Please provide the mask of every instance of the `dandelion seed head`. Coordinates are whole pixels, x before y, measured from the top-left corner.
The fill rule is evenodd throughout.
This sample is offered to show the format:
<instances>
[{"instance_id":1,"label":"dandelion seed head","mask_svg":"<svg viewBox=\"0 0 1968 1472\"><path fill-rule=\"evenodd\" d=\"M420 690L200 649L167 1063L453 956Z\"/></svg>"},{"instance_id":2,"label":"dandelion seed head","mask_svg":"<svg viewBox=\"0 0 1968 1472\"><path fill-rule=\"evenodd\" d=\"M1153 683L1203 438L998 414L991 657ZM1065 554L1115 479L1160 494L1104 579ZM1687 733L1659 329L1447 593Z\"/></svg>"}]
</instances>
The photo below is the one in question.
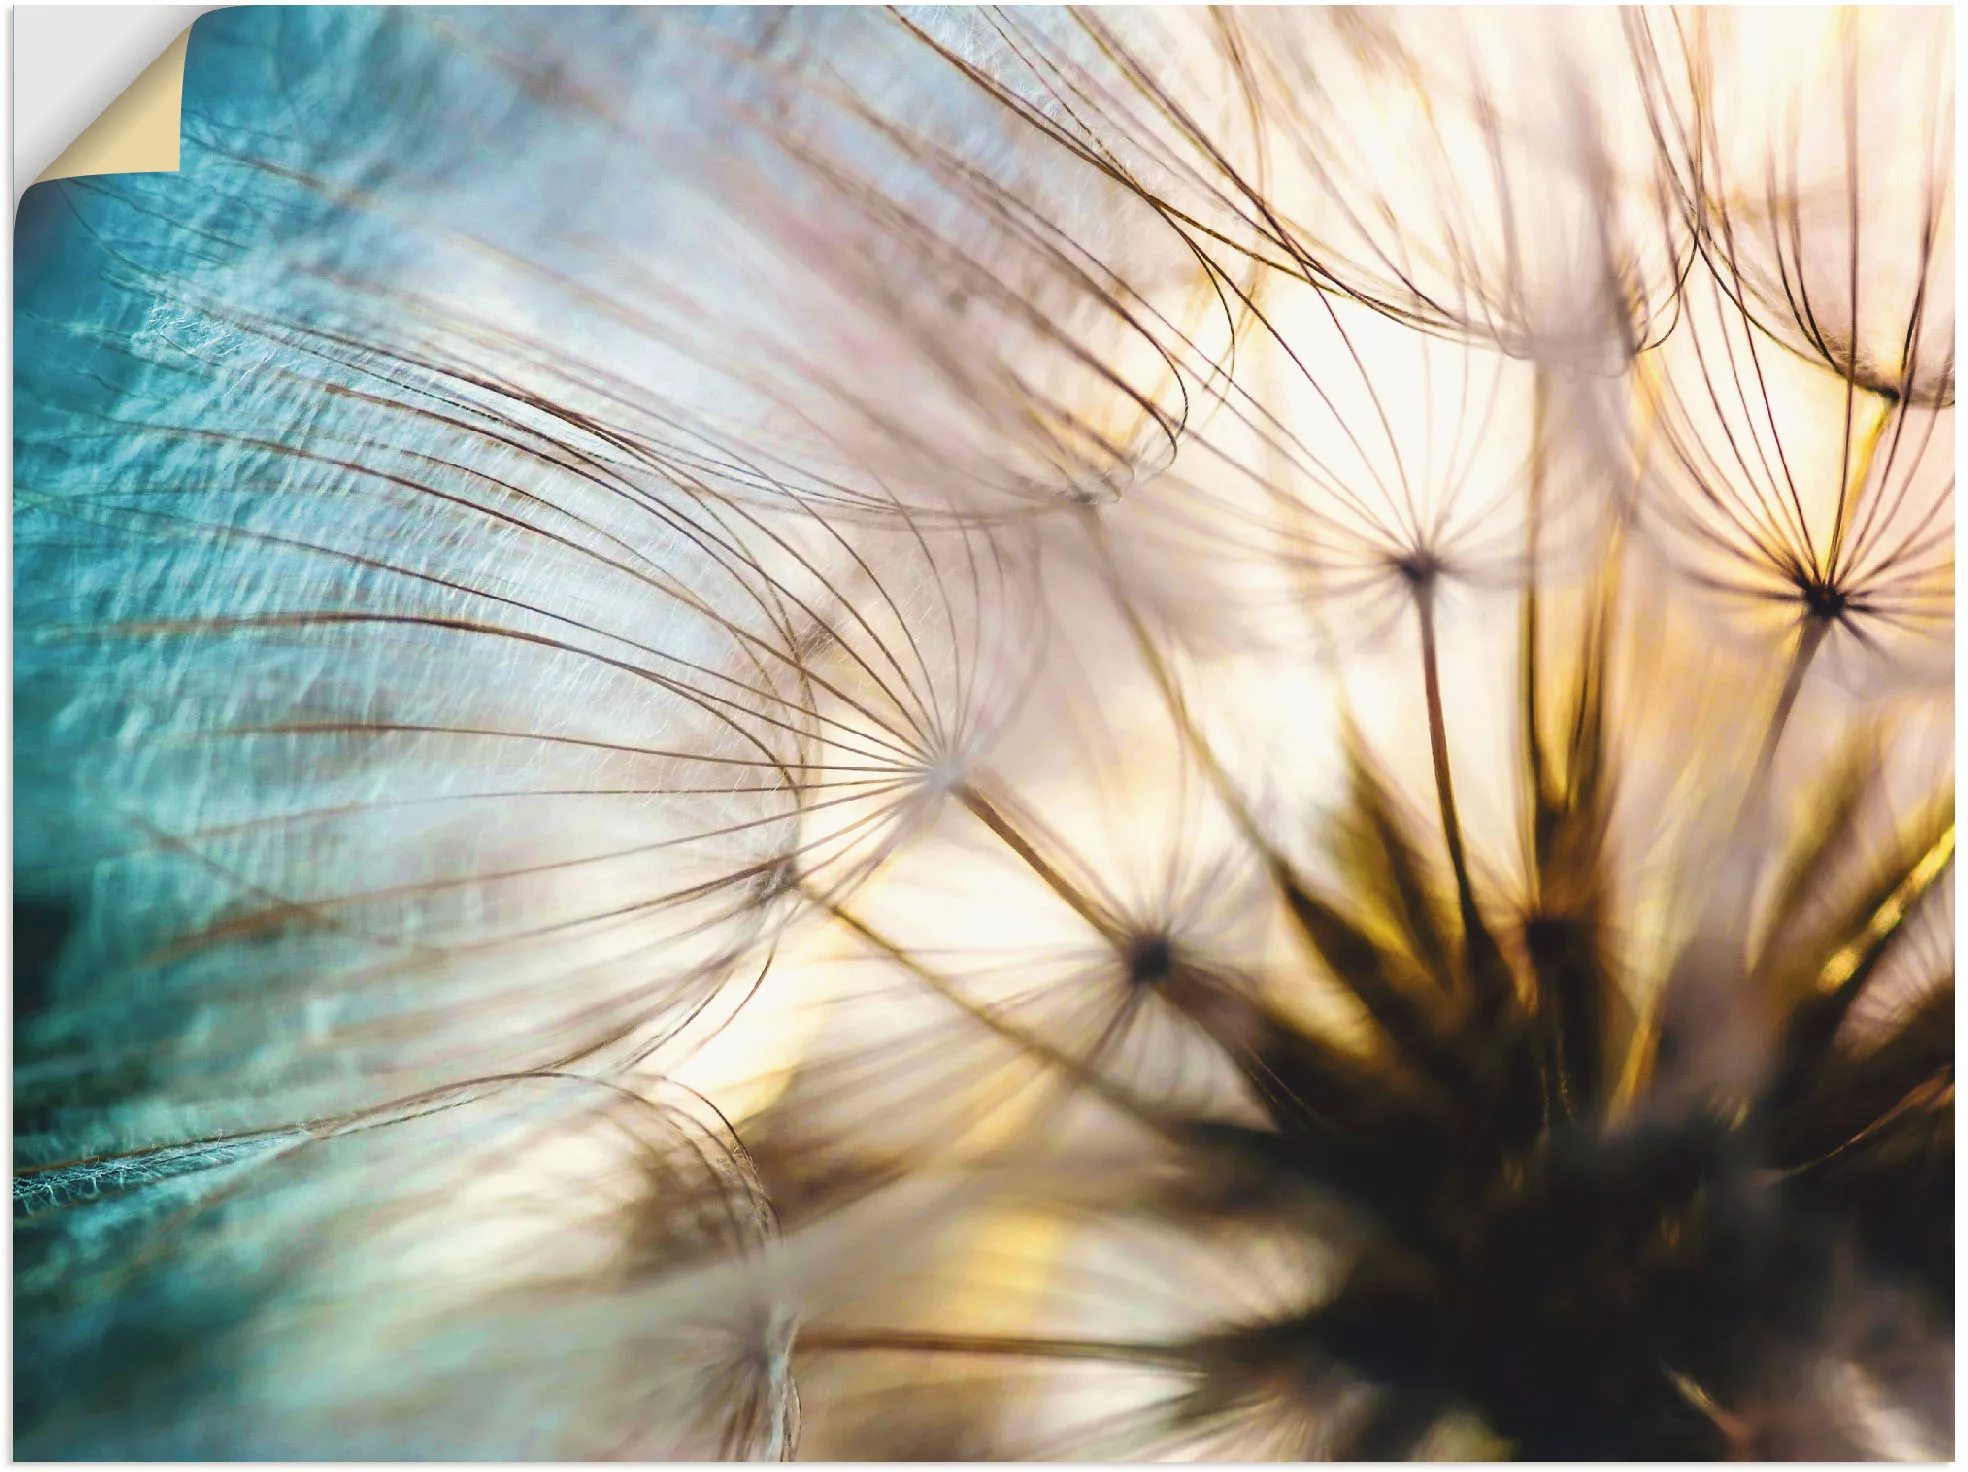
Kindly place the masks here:
<instances>
[{"instance_id":1,"label":"dandelion seed head","mask_svg":"<svg viewBox=\"0 0 1968 1472\"><path fill-rule=\"evenodd\" d=\"M23 1449L45 1455L1389 1457L1445 1450L1551 1458L1931 1450L1946 1443L1952 1144L1952 460L1951 92L1932 19L1333 11L342 12L245 9L201 20L187 68L186 174L38 185L23 208L16 511L18 854L31 935L17 1028L17 1276Z\"/></svg>"}]
</instances>

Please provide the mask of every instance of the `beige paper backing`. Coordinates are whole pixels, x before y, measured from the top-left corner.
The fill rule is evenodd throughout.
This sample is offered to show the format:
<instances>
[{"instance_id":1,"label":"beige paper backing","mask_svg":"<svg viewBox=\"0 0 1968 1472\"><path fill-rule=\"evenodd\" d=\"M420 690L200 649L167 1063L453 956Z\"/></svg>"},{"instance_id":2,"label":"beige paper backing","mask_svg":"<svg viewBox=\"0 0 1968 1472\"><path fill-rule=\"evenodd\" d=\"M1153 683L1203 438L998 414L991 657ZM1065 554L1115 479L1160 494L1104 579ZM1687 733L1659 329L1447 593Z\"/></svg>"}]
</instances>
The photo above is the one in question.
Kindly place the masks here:
<instances>
[{"instance_id":1,"label":"beige paper backing","mask_svg":"<svg viewBox=\"0 0 1968 1472\"><path fill-rule=\"evenodd\" d=\"M66 177L133 172L177 172L180 166L180 139L183 81L190 31L189 26L34 182L38 183Z\"/></svg>"}]
</instances>

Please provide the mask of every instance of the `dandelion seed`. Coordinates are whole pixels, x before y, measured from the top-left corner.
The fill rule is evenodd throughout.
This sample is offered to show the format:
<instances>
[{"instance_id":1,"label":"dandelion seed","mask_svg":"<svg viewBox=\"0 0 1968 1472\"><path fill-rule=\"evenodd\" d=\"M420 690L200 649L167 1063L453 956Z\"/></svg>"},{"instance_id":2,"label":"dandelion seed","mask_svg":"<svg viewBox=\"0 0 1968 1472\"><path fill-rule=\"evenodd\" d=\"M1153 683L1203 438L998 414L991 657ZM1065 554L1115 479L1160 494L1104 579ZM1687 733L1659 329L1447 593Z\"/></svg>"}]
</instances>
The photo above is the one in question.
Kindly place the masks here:
<instances>
[{"instance_id":1,"label":"dandelion seed","mask_svg":"<svg viewBox=\"0 0 1968 1472\"><path fill-rule=\"evenodd\" d=\"M1953 985L1952 607L1951 90L1930 47L1909 82L1880 61L1924 20L1829 20L1824 67L1759 52L1735 13L337 11L271 7L207 16L187 63L186 173L36 185L18 227L17 636L16 1425L24 1454L89 1457L1267 1458L1925 1456L1951 1440Z\"/></svg>"},{"instance_id":2,"label":"dandelion seed","mask_svg":"<svg viewBox=\"0 0 1968 1472\"><path fill-rule=\"evenodd\" d=\"M1937 409L1953 400L1953 88L1943 60L1952 48L1952 15L1914 10L1873 13L1825 9L1800 25L1778 26L1753 11L1633 15L1627 24L1680 202L1723 289L1742 313L1794 351L1824 363L1857 389Z\"/></svg>"}]
</instances>

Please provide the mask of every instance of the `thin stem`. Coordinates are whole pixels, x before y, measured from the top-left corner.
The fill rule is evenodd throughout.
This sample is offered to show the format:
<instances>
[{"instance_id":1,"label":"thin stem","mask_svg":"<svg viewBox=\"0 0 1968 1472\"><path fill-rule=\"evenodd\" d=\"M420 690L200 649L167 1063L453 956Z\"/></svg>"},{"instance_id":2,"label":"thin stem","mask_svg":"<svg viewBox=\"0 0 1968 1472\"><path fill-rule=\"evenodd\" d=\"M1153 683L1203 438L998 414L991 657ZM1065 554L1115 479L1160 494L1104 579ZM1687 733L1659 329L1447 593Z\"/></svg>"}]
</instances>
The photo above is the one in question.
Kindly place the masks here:
<instances>
[{"instance_id":1,"label":"thin stem","mask_svg":"<svg viewBox=\"0 0 1968 1472\"><path fill-rule=\"evenodd\" d=\"M921 983L1005 1041L1061 1071L1074 1085L1086 1088L1135 1121L1167 1137L1177 1139L1180 1135L1158 1112L1097 1073L1093 1066L1098 1054L1081 1060L1051 1045L1029 1031L1005 1020L996 1010L973 999L891 939L883 935L838 902L807 892L809 901L876 950L904 968Z\"/></svg>"},{"instance_id":2,"label":"thin stem","mask_svg":"<svg viewBox=\"0 0 1968 1472\"><path fill-rule=\"evenodd\" d=\"M1476 908L1465 848L1455 802L1441 692L1432 582L1424 580L1415 584L1415 599L1420 625L1422 661L1433 768L1446 844L1457 887L1466 948L1481 929L1480 913Z\"/></svg>"},{"instance_id":3,"label":"thin stem","mask_svg":"<svg viewBox=\"0 0 1968 1472\"><path fill-rule=\"evenodd\" d=\"M1235 780L1223 765L1192 714L1178 683L1119 578L1097 514L1087 511L1082 523L1101 561L1110 590L1127 625L1138 654L1154 682L1185 749L1195 757L1213 791L1239 833L1266 862L1267 872L1286 890L1292 886L1290 865L1259 825Z\"/></svg>"},{"instance_id":4,"label":"thin stem","mask_svg":"<svg viewBox=\"0 0 1968 1472\"><path fill-rule=\"evenodd\" d=\"M871 1351L921 1352L1059 1359L1077 1359L1150 1365L1179 1369L1193 1367L1193 1358L1179 1348L1165 1345L1052 1338L934 1333L899 1330L806 1330L800 1334L795 1350L832 1352Z\"/></svg>"},{"instance_id":5,"label":"thin stem","mask_svg":"<svg viewBox=\"0 0 1968 1472\"><path fill-rule=\"evenodd\" d=\"M1526 752L1531 795L1533 870L1541 870L1543 859L1542 815L1546 804L1547 784L1540 720L1538 582L1538 545L1544 490L1548 369L1540 366L1534 374L1532 405L1532 438L1528 489L1522 642L1522 672Z\"/></svg>"},{"instance_id":6,"label":"thin stem","mask_svg":"<svg viewBox=\"0 0 1968 1472\"><path fill-rule=\"evenodd\" d=\"M1831 628L1831 618L1809 613L1800 625L1798 640L1744 799L1742 813L1747 816L1759 807L1766 792L1777 749L1808 671Z\"/></svg>"},{"instance_id":7,"label":"thin stem","mask_svg":"<svg viewBox=\"0 0 1968 1472\"><path fill-rule=\"evenodd\" d=\"M1038 877L1104 938L1112 940L1116 933L1113 923L1097 904L1039 852L1019 828L1014 825L999 806L966 782L953 790L959 801L1026 864Z\"/></svg>"}]
</instances>

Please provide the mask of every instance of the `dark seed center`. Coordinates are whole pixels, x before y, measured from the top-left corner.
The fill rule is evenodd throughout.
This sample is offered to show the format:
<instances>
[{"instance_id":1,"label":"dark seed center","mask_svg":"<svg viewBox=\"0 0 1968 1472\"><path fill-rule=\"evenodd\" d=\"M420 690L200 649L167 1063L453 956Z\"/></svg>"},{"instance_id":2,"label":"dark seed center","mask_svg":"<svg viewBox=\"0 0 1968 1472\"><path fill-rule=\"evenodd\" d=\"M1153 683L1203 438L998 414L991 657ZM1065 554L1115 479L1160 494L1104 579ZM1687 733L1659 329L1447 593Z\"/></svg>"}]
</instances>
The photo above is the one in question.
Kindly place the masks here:
<instances>
[{"instance_id":1,"label":"dark seed center","mask_svg":"<svg viewBox=\"0 0 1968 1472\"><path fill-rule=\"evenodd\" d=\"M1167 980L1173 969L1173 946L1166 935L1151 935L1137 938L1129 948L1126 957L1129 981L1137 986L1152 986Z\"/></svg>"}]
</instances>

